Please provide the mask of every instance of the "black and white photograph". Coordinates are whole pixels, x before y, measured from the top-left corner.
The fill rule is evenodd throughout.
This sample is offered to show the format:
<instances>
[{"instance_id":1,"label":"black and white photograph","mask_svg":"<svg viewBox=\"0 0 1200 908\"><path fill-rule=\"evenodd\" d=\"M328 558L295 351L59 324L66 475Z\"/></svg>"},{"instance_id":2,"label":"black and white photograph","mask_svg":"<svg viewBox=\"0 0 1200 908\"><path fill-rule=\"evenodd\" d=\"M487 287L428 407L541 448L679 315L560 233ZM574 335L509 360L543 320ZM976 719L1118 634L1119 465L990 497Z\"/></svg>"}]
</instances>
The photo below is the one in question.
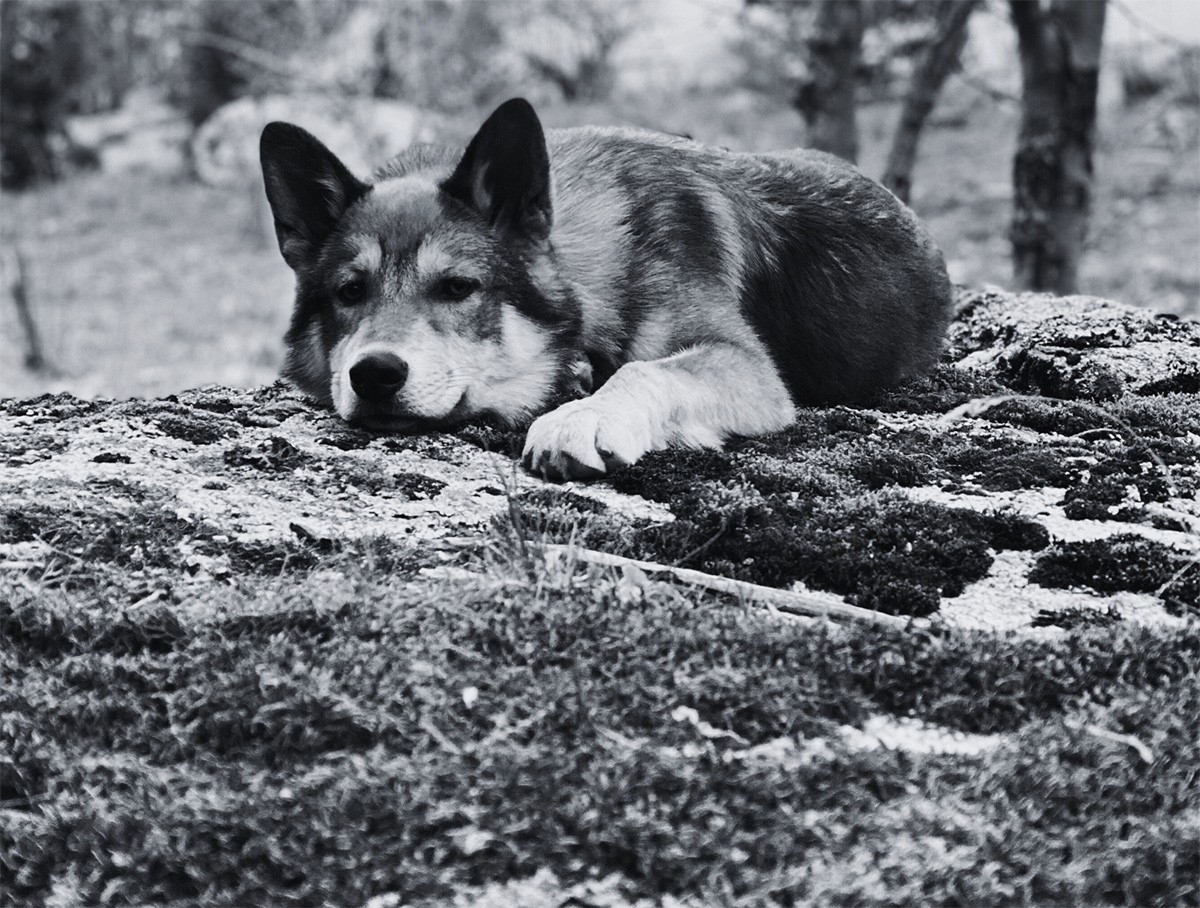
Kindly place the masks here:
<instances>
[{"instance_id":1,"label":"black and white photograph","mask_svg":"<svg viewBox=\"0 0 1200 908\"><path fill-rule=\"evenodd\" d=\"M0 0L0 904L6 907L715 908L874 906L1200 906L1200 4L1192 0Z\"/></svg>"}]
</instances>

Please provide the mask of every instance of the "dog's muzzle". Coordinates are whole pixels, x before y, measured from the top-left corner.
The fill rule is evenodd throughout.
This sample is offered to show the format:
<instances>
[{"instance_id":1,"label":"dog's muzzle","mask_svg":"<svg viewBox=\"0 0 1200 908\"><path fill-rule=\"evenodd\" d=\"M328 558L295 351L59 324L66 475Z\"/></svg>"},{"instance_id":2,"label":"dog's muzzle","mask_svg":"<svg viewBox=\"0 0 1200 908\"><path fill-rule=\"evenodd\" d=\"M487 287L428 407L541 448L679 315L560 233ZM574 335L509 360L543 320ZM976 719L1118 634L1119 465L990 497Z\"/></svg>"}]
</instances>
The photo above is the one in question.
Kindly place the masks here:
<instances>
[{"instance_id":1,"label":"dog's muzzle","mask_svg":"<svg viewBox=\"0 0 1200 908\"><path fill-rule=\"evenodd\" d=\"M397 356L387 353L374 353L363 357L350 368L349 375L351 386L355 394L364 401L374 404L385 404L394 398L395 394L404 386L408 376L408 365Z\"/></svg>"}]
</instances>

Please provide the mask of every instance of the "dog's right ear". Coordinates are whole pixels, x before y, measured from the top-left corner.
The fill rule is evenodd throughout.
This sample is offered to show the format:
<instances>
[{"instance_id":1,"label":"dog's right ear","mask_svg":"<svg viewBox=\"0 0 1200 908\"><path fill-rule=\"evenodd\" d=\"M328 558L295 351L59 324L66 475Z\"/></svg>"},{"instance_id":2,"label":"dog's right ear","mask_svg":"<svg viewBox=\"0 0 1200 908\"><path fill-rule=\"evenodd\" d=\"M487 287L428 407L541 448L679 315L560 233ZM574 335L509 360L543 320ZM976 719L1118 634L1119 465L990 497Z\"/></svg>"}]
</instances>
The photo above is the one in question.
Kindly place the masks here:
<instances>
[{"instance_id":1,"label":"dog's right ear","mask_svg":"<svg viewBox=\"0 0 1200 908\"><path fill-rule=\"evenodd\" d=\"M272 211L279 246L286 263L294 270L313 259L344 213L370 187L352 175L339 159L311 134L296 125L273 121L264 128L260 143L260 156L267 197Z\"/></svg>"}]
</instances>

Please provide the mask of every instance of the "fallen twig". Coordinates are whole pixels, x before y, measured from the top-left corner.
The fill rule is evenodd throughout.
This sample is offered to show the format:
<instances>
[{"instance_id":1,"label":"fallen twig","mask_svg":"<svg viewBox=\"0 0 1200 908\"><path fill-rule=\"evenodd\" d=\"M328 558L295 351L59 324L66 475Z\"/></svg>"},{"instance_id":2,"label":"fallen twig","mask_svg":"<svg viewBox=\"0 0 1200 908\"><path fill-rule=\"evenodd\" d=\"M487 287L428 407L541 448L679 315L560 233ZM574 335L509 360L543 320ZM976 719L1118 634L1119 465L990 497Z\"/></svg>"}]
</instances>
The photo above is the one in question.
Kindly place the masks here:
<instances>
[{"instance_id":1,"label":"fallen twig","mask_svg":"<svg viewBox=\"0 0 1200 908\"><path fill-rule=\"evenodd\" d=\"M748 600L772 607L786 613L805 616L862 621L884 626L905 627L909 624L906 619L804 593L788 591L704 573L700 571L634 559L579 547L559 544L541 544L542 555L552 555L607 567L631 567L639 569L647 574L666 574L679 581L714 591L736 595Z\"/></svg>"}]
</instances>

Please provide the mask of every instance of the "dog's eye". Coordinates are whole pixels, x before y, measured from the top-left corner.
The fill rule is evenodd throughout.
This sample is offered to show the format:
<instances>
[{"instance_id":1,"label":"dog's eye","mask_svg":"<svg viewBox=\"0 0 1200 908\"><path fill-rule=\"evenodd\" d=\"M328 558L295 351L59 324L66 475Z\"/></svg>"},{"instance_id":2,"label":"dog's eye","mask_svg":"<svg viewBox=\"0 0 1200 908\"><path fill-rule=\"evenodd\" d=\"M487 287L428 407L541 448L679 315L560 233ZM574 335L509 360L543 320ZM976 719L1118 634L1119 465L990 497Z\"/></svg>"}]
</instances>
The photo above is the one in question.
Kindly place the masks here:
<instances>
[{"instance_id":1,"label":"dog's eye","mask_svg":"<svg viewBox=\"0 0 1200 908\"><path fill-rule=\"evenodd\" d=\"M460 301L471 295L479 286L478 282L467 278L449 277L441 280L436 287L436 292L439 297L452 301Z\"/></svg>"},{"instance_id":2,"label":"dog's eye","mask_svg":"<svg viewBox=\"0 0 1200 908\"><path fill-rule=\"evenodd\" d=\"M336 292L339 299L343 303L351 305L357 303L364 297L366 290L365 282L357 279L353 279L342 284L338 287Z\"/></svg>"}]
</instances>

